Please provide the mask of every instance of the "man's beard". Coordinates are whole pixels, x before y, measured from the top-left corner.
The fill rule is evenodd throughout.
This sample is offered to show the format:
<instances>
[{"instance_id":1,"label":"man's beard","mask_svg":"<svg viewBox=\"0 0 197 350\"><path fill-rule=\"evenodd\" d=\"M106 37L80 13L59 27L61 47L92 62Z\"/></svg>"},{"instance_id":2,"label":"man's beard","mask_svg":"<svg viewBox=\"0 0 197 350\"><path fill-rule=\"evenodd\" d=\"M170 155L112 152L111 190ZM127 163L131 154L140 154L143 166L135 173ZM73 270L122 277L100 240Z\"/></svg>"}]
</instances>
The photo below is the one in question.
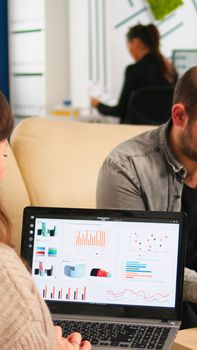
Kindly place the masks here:
<instances>
[{"instance_id":1,"label":"man's beard","mask_svg":"<svg viewBox=\"0 0 197 350\"><path fill-rule=\"evenodd\" d=\"M181 134L179 139L180 143L180 148L182 152L186 157L195 162L197 162L197 148L193 147L192 148L193 140L193 135L192 135L190 127L188 127L188 128L185 132ZM196 137L195 143L197 143L197 134Z\"/></svg>"}]
</instances>

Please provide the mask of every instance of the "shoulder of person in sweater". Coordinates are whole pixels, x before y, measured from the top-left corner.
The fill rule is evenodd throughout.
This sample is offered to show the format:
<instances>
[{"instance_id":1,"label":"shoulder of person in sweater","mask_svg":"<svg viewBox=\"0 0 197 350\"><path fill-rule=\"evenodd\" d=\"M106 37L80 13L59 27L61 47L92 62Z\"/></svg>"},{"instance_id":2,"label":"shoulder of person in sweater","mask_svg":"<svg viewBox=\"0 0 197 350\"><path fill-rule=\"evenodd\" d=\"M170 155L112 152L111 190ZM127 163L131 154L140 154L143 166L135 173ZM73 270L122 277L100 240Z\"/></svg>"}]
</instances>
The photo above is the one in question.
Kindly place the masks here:
<instances>
[{"instance_id":1,"label":"shoulder of person in sweater","mask_svg":"<svg viewBox=\"0 0 197 350\"><path fill-rule=\"evenodd\" d=\"M20 258L12 248L4 244L0 243L0 297L1 301L0 306L0 312L1 316L0 321L0 349L2 344L9 344L5 349L17 348L30 350L35 348L44 349L55 349L55 341L52 323L50 315L46 305L39 295L31 276ZM24 341L27 346L26 347L21 345ZM24 339L25 336L28 340Z\"/></svg>"},{"instance_id":2,"label":"shoulder of person in sweater","mask_svg":"<svg viewBox=\"0 0 197 350\"><path fill-rule=\"evenodd\" d=\"M37 295L37 290L34 285L32 278L29 272L19 257L14 250L14 249L0 242L0 279L1 289L5 288L5 291L9 286L10 290L7 292L11 293L12 289L15 289L16 294L22 296L24 302L24 296L32 293Z\"/></svg>"}]
</instances>

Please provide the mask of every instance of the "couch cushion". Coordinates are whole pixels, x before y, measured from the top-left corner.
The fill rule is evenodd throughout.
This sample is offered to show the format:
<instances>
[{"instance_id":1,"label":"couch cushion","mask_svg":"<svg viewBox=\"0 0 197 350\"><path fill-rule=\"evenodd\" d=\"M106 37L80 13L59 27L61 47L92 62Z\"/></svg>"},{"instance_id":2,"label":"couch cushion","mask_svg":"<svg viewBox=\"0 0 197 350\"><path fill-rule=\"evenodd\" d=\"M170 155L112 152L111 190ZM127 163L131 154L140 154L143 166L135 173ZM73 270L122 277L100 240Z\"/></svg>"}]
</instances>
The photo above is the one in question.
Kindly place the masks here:
<instances>
[{"instance_id":1,"label":"couch cushion","mask_svg":"<svg viewBox=\"0 0 197 350\"><path fill-rule=\"evenodd\" d=\"M7 173L4 179L0 180L0 198L2 207L5 209L11 221L13 230L13 243L16 250L19 254L21 241L21 236L22 216L24 207L30 205L29 197L22 177L14 156L11 149L8 147L7 169Z\"/></svg>"},{"instance_id":2,"label":"couch cushion","mask_svg":"<svg viewBox=\"0 0 197 350\"><path fill-rule=\"evenodd\" d=\"M131 137L154 127L143 126L94 124L72 122L68 122L64 120L53 120L42 118L29 118L18 124L12 136L11 144L23 176L30 198L31 204L41 206L85 207L95 207L96 203L96 187L98 172L101 165L104 159L111 150L119 143Z\"/></svg>"}]
</instances>

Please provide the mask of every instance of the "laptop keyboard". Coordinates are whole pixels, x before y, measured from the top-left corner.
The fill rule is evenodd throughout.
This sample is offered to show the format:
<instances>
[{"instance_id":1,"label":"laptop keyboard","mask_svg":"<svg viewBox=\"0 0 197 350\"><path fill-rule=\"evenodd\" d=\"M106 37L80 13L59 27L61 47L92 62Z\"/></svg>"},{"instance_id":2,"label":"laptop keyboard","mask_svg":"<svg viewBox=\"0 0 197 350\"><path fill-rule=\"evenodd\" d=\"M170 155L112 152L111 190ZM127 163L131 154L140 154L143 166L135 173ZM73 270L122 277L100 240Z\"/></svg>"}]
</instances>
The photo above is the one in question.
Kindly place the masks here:
<instances>
[{"instance_id":1,"label":"laptop keyboard","mask_svg":"<svg viewBox=\"0 0 197 350\"><path fill-rule=\"evenodd\" d=\"M91 322L59 320L55 320L53 325L59 325L62 329L64 337L73 332L79 332L82 334L82 338L90 341L92 345L97 346L106 346L131 348L152 349L162 349L168 336L170 329L169 327L146 326L142 325L122 324L107 323Z\"/></svg>"}]
</instances>

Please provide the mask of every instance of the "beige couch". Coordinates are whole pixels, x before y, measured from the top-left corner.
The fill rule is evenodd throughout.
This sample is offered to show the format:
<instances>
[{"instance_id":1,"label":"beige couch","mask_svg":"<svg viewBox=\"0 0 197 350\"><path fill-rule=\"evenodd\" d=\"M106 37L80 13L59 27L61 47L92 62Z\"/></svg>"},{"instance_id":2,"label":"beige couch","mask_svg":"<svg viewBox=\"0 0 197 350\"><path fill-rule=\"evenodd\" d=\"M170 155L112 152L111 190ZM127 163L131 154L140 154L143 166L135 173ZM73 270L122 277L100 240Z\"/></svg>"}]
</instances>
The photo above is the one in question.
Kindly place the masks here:
<instances>
[{"instance_id":1,"label":"beige couch","mask_svg":"<svg viewBox=\"0 0 197 350\"><path fill-rule=\"evenodd\" d=\"M18 252L20 248L22 215L23 209L26 205L43 206L78 207L85 207L94 208L97 177L99 169L104 159L107 155L116 145L125 140L154 127L150 126L135 126L100 124L94 124L71 122L67 122L64 120L50 120L42 118L29 118L19 123L15 129L11 138L11 147L9 150L7 177L0 183L0 189L1 201L8 213L13 225L14 232L13 239L15 246Z\"/></svg>"}]
</instances>

